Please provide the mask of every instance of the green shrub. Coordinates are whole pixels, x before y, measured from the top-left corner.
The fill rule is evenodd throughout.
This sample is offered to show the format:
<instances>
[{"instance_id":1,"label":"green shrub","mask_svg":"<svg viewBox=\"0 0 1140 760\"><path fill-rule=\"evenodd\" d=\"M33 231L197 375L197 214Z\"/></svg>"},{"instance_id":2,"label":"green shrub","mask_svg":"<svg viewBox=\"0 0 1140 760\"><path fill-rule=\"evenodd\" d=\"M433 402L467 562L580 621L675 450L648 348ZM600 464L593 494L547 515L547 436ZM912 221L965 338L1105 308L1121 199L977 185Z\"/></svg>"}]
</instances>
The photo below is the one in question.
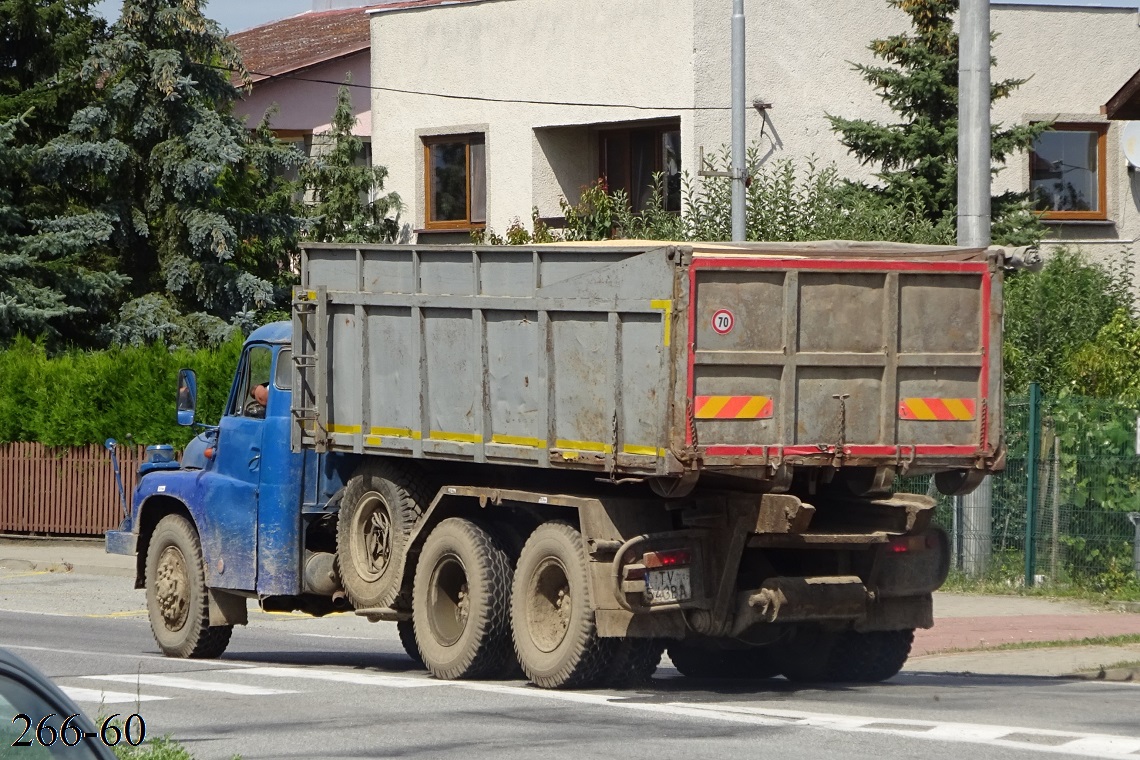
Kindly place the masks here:
<instances>
[{"instance_id":1,"label":"green shrub","mask_svg":"<svg viewBox=\"0 0 1140 760\"><path fill-rule=\"evenodd\" d=\"M175 424L175 389L178 369L192 367L199 375L199 418L201 422L216 423L224 406L241 349L241 340L236 338L217 349L173 352L159 345L121 348L95 352L74 351L49 358L43 345L20 337L9 350L0 352L0 442L34 441L50 446L76 446L102 443L108 436L123 440L129 435L139 444L172 443L182 447L195 432Z\"/></svg>"}]
</instances>

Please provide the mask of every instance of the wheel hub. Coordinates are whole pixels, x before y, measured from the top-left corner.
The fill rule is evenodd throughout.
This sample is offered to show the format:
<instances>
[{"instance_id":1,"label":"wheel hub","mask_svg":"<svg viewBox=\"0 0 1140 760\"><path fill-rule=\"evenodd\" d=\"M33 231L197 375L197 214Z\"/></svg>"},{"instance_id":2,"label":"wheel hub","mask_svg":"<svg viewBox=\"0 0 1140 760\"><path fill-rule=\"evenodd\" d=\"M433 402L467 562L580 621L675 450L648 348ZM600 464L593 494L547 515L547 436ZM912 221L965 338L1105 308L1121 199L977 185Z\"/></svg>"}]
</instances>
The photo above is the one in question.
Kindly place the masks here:
<instances>
[{"instance_id":1,"label":"wheel hub","mask_svg":"<svg viewBox=\"0 0 1140 760\"><path fill-rule=\"evenodd\" d=\"M370 581L378 580L382 576L389 564L392 552L392 524L387 505L378 494L371 494L369 499L357 512L354 559L361 577Z\"/></svg>"},{"instance_id":2,"label":"wheel hub","mask_svg":"<svg viewBox=\"0 0 1140 760\"><path fill-rule=\"evenodd\" d=\"M565 639L570 626L574 603L568 577L564 568L555 558L547 558L535 571L527 602L529 628L534 645L543 652L553 652Z\"/></svg>"},{"instance_id":3,"label":"wheel hub","mask_svg":"<svg viewBox=\"0 0 1140 760\"><path fill-rule=\"evenodd\" d=\"M434 569L431 577L428 605L428 623L433 638L443 646L452 646L459 640L464 631L471 612L470 590L466 572L461 560L457 556L449 554L441 559Z\"/></svg>"},{"instance_id":4,"label":"wheel hub","mask_svg":"<svg viewBox=\"0 0 1140 760\"><path fill-rule=\"evenodd\" d=\"M181 552L175 546L168 546L161 553L157 566L157 576L155 586L155 597L165 626L172 631L180 630L185 624L188 615L189 603L188 597L189 583L185 560Z\"/></svg>"}]
</instances>

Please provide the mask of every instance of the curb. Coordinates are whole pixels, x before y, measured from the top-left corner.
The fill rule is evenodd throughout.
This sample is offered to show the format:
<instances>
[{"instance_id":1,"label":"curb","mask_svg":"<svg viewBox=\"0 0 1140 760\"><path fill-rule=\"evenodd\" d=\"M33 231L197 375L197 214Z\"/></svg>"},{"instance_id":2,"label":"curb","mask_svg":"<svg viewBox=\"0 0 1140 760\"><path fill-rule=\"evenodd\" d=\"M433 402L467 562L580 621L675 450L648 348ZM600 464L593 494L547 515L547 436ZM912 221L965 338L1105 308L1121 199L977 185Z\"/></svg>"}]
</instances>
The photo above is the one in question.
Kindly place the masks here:
<instances>
[{"instance_id":1,"label":"curb","mask_svg":"<svg viewBox=\"0 0 1140 760\"><path fill-rule=\"evenodd\" d=\"M1102 668L1096 671L1075 673L1062 677L1071 679L1091 681L1126 682L1140 682L1140 667Z\"/></svg>"}]
</instances>

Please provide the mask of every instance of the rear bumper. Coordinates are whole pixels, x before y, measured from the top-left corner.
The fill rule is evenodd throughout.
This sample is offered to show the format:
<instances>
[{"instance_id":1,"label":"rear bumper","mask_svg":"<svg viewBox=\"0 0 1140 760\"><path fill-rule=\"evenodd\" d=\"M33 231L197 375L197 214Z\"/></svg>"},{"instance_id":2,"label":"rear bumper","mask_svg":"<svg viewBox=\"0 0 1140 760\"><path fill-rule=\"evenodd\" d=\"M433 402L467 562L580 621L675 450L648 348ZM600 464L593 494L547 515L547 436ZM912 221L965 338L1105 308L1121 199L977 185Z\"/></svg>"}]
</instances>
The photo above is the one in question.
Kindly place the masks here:
<instances>
[{"instance_id":1,"label":"rear bumper","mask_svg":"<svg viewBox=\"0 0 1140 760\"><path fill-rule=\"evenodd\" d=\"M115 530L106 532L105 537L105 541L106 553L126 555L137 555L137 547L138 535L132 532Z\"/></svg>"}]
</instances>

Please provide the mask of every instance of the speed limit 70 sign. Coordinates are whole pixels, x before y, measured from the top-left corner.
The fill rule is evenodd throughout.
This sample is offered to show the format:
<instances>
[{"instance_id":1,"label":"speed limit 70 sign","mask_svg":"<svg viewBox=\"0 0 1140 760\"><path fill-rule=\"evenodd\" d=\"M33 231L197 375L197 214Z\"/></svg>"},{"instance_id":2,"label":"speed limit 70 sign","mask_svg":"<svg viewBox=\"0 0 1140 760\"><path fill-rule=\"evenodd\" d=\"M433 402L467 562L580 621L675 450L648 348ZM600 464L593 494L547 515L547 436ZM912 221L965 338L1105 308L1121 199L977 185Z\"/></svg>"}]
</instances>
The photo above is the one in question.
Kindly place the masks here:
<instances>
[{"instance_id":1,"label":"speed limit 70 sign","mask_svg":"<svg viewBox=\"0 0 1140 760\"><path fill-rule=\"evenodd\" d=\"M712 320L712 327L715 332L720 335L726 335L732 331L735 323L734 315L728 309L719 309L714 314Z\"/></svg>"}]
</instances>

